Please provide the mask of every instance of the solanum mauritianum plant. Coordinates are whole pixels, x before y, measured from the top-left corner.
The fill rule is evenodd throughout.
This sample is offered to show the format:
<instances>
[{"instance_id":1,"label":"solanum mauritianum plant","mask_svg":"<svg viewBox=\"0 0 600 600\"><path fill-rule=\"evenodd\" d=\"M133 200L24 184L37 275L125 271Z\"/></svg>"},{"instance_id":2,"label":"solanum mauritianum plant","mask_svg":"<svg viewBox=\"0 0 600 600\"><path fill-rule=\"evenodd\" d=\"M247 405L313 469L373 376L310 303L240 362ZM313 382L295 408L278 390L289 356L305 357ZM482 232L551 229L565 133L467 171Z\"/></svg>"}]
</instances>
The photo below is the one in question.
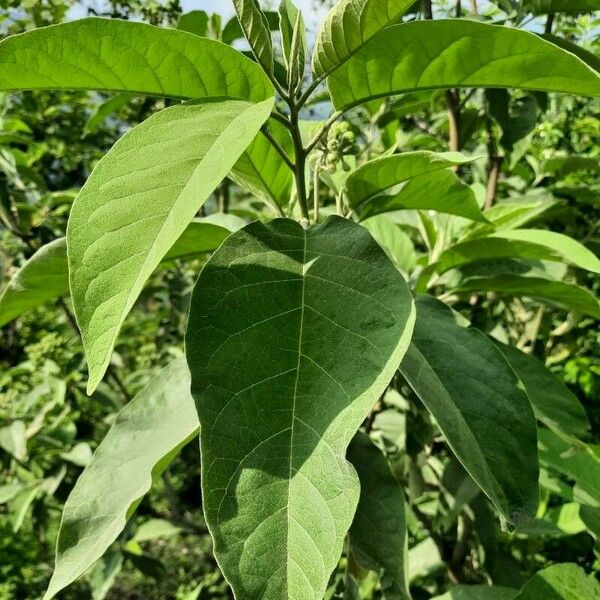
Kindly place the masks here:
<instances>
[{"instance_id":1,"label":"solanum mauritianum plant","mask_svg":"<svg viewBox=\"0 0 600 600\"><path fill-rule=\"evenodd\" d=\"M362 567L377 572L386 598L408 598L404 496L381 451L367 436L374 409L389 388L407 386L433 416L454 454L509 527L527 527L538 509L538 419L559 442L585 437L588 425L581 407L559 387L551 403L539 395L539 385L557 386L549 372L516 349L498 345L428 292L447 285L449 293L503 292L533 296L597 318L600 312L597 300L583 288L546 278L535 265L527 276L464 269L485 260L509 258L563 263L600 273L600 260L577 241L555 232L518 228L543 206L494 206L489 189L484 213L471 189L460 181L455 171L473 159L460 153L456 138L451 153L387 151L355 166L357 132L342 118L361 105L374 113L391 98L445 89L450 113L456 112L457 89L485 88L491 114L506 87L600 97L600 75L584 50L525 31L468 20L404 20L413 0L340 0L318 32L307 81L308 44L302 14L287 0L280 7L281 51L275 50L268 20L256 0L233 0L253 59L223 43L187 32L116 20L88 19L35 30L0 41L0 89L11 91L30 89L82 89L166 97L171 104L125 134L98 164L73 203L66 237L40 249L2 294L0 324L29 307L20 290L38 287L35 303L70 292L89 367L88 393L92 393L107 372L119 330L150 275L162 261L215 250L200 274L191 299L184 358L175 361L125 407L66 503L58 541L56 569L46 597L52 597L90 567L115 540L156 476L200 430L203 507L219 564L237 599L322 599L344 549L348 565L347 594L351 598ZM276 218L242 226L226 215L195 219L200 208L227 175L264 202ZM409 209L416 213L430 259L404 279L401 231L378 215ZM568 567L525 586L517 598L532 598L547 580L567 578L580 597L596 597L599 588L579 570ZM333 113L322 122L308 127L302 116L313 97L326 89ZM443 236L459 222L464 231L459 241L449 247ZM333 189L336 203L322 202L321 181ZM460 281L449 284L448 274L463 269ZM442 227L434 214L448 216Z\"/></svg>"}]
</instances>

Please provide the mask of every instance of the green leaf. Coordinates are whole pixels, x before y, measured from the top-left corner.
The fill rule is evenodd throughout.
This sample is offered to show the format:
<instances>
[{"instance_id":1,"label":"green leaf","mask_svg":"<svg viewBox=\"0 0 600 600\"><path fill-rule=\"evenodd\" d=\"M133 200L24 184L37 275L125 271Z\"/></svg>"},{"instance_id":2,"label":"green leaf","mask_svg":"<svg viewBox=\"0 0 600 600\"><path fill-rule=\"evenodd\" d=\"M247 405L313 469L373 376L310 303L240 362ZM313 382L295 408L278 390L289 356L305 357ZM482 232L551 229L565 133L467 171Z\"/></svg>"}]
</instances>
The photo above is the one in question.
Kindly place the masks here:
<instances>
[{"instance_id":1,"label":"green leaf","mask_svg":"<svg viewBox=\"0 0 600 600\"><path fill-rule=\"evenodd\" d=\"M453 587L446 593L435 597L430 600L514 600L515 596L519 590L498 586L472 585L459 585Z\"/></svg>"},{"instance_id":2,"label":"green leaf","mask_svg":"<svg viewBox=\"0 0 600 600\"><path fill-rule=\"evenodd\" d=\"M577 565L568 563L563 563L548 567L538 572L525 584L520 592L515 596L514 600L579 600L600 598L600 583L591 576L587 575L583 569Z\"/></svg>"},{"instance_id":3,"label":"green leaf","mask_svg":"<svg viewBox=\"0 0 600 600\"><path fill-rule=\"evenodd\" d=\"M48 301L66 294L69 289L66 247L64 238L60 238L42 247L30 257L27 261L12 277L0 294L0 327L24 313Z\"/></svg>"},{"instance_id":4,"label":"green leaf","mask_svg":"<svg viewBox=\"0 0 600 600\"><path fill-rule=\"evenodd\" d=\"M440 170L424 175L418 176L408 180L399 190L392 189L387 193L383 193L363 202L355 208L355 212L361 220L379 214L392 211L409 209L424 210L434 210L439 212L463 217L480 222L487 222L481 213L475 195L470 187L460 181L456 174L449 170Z\"/></svg>"},{"instance_id":5,"label":"green leaf","mask_svg":"<svg viewBox=\"0 0 600 600\"><path fill-rule=\"evenodd\" d=\"M88 394L94 390L105 373L121 324L135 302L146 280L181 234L205 200L231 169L238 158L253 139L270 113L273 99L258 104L236 101L225 101L173 106L155 114L123 136L98 164L74 201L67 229L67 239L71 295L85 350L89 369Z\"/></svg>"},{"instance_id":6,"label":"green leaf","mask_svg":"<svg viewBox=\"0 0 600 600\"><path fill-rule=\"evenodd\" d=\"M294 25L290 53L288 60L288 88L292 93L296 92L299 85L302 81L306 64L307 43L306 38L306 28L302 13L298 12Z\"/></svg>"},{"instance_id":7,"label":"green leaf","mask_svg":"<svg viewBox=\"0 0 600 600\"><path fill-rule=\"evenodd\" d=\"M274 64L272 43L270 30L266 15L261 8L257 0L233 0L233 2L239 22L243 31L258 62L268 73L273 73Z\"/></svg>"},{"instance_id":8,"label":"green leaf","mask_svg":"<svg viewBox=\"0 0 600 600\"><path fill-rule=\"evenodd\" d=\"M86 135L98 128L107 118L113 114L120 108L130 102L131 98L131 94L119 94L108 99L99 105L87 121L84 128L83 134Z\"/></svg>"},{"instance_id":9,"label":"green leaf","mask_svg":"<svg viewBox=\"0 0 600 600\"><path fill-rule=\"evenodd\" d=\"M584 246L575 240L565 235L550 231L534 229L499 230L487 237L470 240L456 244L443 252L435 264L435 271L440 274L457 267L476 261L498 258L515 257L529 259L565 262L596 273L600 272L600 259Z\"/></svg>"},{"instance_id":10,"label":"green leaf","mask_svg":"<svg viewBox=\"0 0 600 600\"><path fill-rule=\"evenodd\" d=\"M466 20L437 20L415 22L388 27L376 35L330 76L328 82L334 105L338 109L346 109L376 98L419 90L456 87L502 87L551 91L588 96L600 96L600 76L577 57L527 31Z\"/></svg>"},{"instance_id":11,"label":"green leaf","mask_svg":"<svg viewBox=\"0 0 600 600\"><path fill-rule=\"evenodd\" d=\"M16 419L6 426L0 428L0 447L19 461L22 462L26 460L28 455L27 448L27 435L25 423L21 420Z\"/></svg>"},{"instance_id":12,"label":"green leaf","mask_svg":"<svg viewBox=\"0 0 600 600\"><path fill-rule=\"evenodd\" d=\"M417 258L413 243L409 236L403 231L390 219L385 215L379 215L362 222L362 224L371 234L388 255L394 263L403 273L407 274L416 266Z\"/></svg>"},{"instance_id":13,"label":"green leaf","mask_svg":"<svg viewBox=\"0 0 600 600\"><path fill-rule=\"evenodd\" d=\"M232 98L260 102L273 96L273 87L258 65L232 48L218 42L173 29L164 29L141 23L111 19L91 18L33 30L0 40L0 90L49 89L82 89L132 93L181 98Z\"/></svg>"},{"instance_id":14,"label":"green leaf","mask_svg":"<svg viewBox=\"0 0 600 600\"><path fill-rule=\"evenodd\" d=\"M187 355L192 375L192 390L202 423L202 459L203 507L214 542L215 555L238 600L269 600L323 598L331 572L336 566L359 499L359 484L354 470L343 457L356 431L389 382L409 342L415 309L404 279L364 228L352 221L331 215L321 224L305 231L298 223L285 219L251 224L229 237L203 268L192 297L186 340Z\"/></svg>"},{"instance_id":15,"label":"green leaf","mask_svg":"<svg viewBox=\"0 0 600 600\"><path fill-rule=\"evenodd\" d=\"M341 0L335 5L326 18L318 34L313 55L313 72L316 78L324 78L342 65L358 51L377 33L386 27L399 21L403 14L414 4L414 0Z\"/></svg>"},{"instance_id":16,"label":"green leaf","mask_svg":"<svg viewBox=\"0 0 600 600\"><path fill-rule=\"evenodd\" d=\"M498 343L497 345L525 387L525 391L532 405L536 417L548 427L560 435L568 434L578 438L585 437L589 434L590 424L584 409L575 395L548 369L536 358L522 352L517 348Z\"/></svg>"},{"instance_id":17,"label":"green leaf","mask_svg":"<svg viewBox=\"0 0 600 600\"><path fill-rule=\"evenodd\" d=\"M453 288L453 292L494 292L502 296L527 297L552 305L556 305L567 310L571 310L600 319L600 303L595 295L586 289L574 284L537 277L522 276L506 274L493 277L477 277L469 278L461 282L457 287Z\"/></svg>"},{"instance_id":18,"label":"green leaf","mask_svg":"<svg viewBox=\"0 0 600 600\"><path fill-rule=\"evenodd\" d=\"M199 10L194 10L180 16L177 22L176 29L184 31L202 37L206 37L208 33L208 22L209 20L208 15L205 11Z\"/></svg>"},{"instance_id":19,"label":"green leaf","mask_svg":"<svg viewBox=\"0 0 600 600\"><path fill-rule=\"evenodd\" d=\"M549 466L576 482L583 492L591 499L590 504L600 506L600 454L598 454L598 447L574 447L568 442L549 430L541 429L538 431L539 445L539 457L542 464Z\"/></svg>"},{"instance_id":20,"label":"green leaf","mask_svg":"<svg viewBox=\"0 0 600 600\"><path fill-rule=\"evenodd\" d=\"M535 14L564 13L577 13L597 11L600 10L600 0L525 0L524 4L526 8Z\"/></svg>"},{"instance_id":21,"label":"green leaf","mask_svg":"<svg viewBox=\"0 0 600 600\"><path fill-rule=\"evenodd\" d=\"M347 457L356 470L359 478L361 491L359 501L349 534L350 547L358 563L364 568L374 571L381 576L381 586L384 597L388 600L411 600L408 588L408 553L404 494L399 482L392 473L384 455L370 440L368 436L360 432L353 439L348 450Z\"/></svg>"},{"instance_id":22,"label":"green leaf","mask_svg":"<svg viewBox=\"0 0 600 600\"><path fill-rule=\"evenodd\" d=\"M68 294L69 288L66 238L58 238L38 250L14 275L0 294L0 326L47 302ZM230 233L239 229L245 225L244 221L232 215L217 214L192 221L164 257L162 261L190 258L202 253L214 251Z\"/></svg>"},{"instance_id":23,"label":"green leaf","mask_svg":"<svg viewBox=\"0 0 600 600\"><path fill-rule=\"evenodd\" d=\"M597 72L600 72L600 57L595 54L568 40L551 34L544 34L542 37L565 50L579 57L580 59ZM597 0L591 0L597 3L600 9L600 2Z\"/></svg>"},{"instance_id":24,"label":"green leaf","mask_svg":"<svg viewBox=\"0 0 600 600\"><path fill-rule=\"evenodd\" d=\"M349 205L354 209L363 203L371 200L388 189L405 182L415 177L469 162L471 159L457 152L437 153L422 151L416 151L377 158L367 162L360 166L349 175L345 184Z\"/></svg>"},{"instance_id":25,"label":"green leaf","mask_svg":"<svg viewBox=\"0 0 600 600\"><path fill-rule=\"evenodd\" d=\"M570 156L566 157L555 157L544 162L543 167L544 172L551 174L558 179L561 179L572 173L580 171L589 171L595 173L600 172L600 162L592 157L582 156Z\"/></svg>"},{"instance_id":26,"label":"green leaf","mask_svg":"<svg viewBox=\"0 0 600 600\"><path fill-rule=\"evenodd\" d=\"M105 551L120 533L141 499L150 489L153 479L160 475L182 447L197 435L199 424L190 391L190 377L185 360L181 358L173 362L148 384L119 414L115 422L95 452L89 465L82 473L65 504L56 548L56 566L44 600L51 598L85 572Z\"/></svg>"},{"instance_id":27,"label":"green leaf","mask_svg":"<svg viewBox=\"0 0 600 600\"><path fill-rule=\"evenodd\" d=\"M411 344L400 367L401 372L423 403L433 415L454 453L474 480L486 494L505 518L519 525L535 514L538 502L538 467L535 420L529 401L520 387L517 377L493 342L475 328L467 327L465 321L444 304L429 296L417 296L417 319Z\"/></svg>"},{"instance_id":28,"label":"green leaf","mask_svg":"<svg viewBox=\"0 0 600 600\"><path fill-rule=\"evenodd\" d=\"M300 14L300 12L291 0L281 0L279 7L279 27L281 34L282 48L285 65L289 68L292 45L294 26Z\"/></svg>"},{"instance_id":29,"label":"green leaf","mask_svg":"<svg viewBox=\"0 0 600 600\"><path fill-rule=\"evenodd\" d=\"M262 200L269 205L282 208L288 205L293 184L293 173L264 134L260 132L238 160L233 168L230 176L239 185L251 194ZM292 160L294 155L292 139L287 128L277 121L270 120L268 126L271 134Z\"/></svg>"}]
</instances>

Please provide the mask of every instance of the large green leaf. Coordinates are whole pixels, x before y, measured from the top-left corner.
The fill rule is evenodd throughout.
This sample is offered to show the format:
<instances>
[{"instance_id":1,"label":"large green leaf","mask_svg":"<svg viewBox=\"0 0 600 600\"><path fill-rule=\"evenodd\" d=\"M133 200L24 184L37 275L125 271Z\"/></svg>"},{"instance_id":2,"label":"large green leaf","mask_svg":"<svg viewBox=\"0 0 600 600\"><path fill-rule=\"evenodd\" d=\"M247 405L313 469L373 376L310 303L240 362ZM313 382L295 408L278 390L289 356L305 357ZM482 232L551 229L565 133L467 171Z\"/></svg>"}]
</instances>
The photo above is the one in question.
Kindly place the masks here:
<instances>
[{"instance_id":1,"label":"large green leaf","mask_svg":"<svg viewBox=\"0 0 600 600\"><path fill-rule=\"evenodd\" d=\"M133 93L184 98L218 98L227 97L260 102L273 96L273 88L260 67L237 51L221 43L174 29L164 29L145 24L111 19L90 18L38 29L0 40L0 90L40 89L83 89Z\"/></svg>"},{"instance_id":2,"label":"large green leaf","mask_svg":"<svg viewBox=\"0 0 600 600\"><path fill-rule=\"evenodd\" d=\"M589 575L578 565L569 563L563 563L550 566L538 572L525 584L520 592L515 596L514 600L582 600L586 599L593 600L600 598L600 584L593 576Z\"/></svg>"},{"instance_id":3,"label":"large green leaf","mask_svg":"<svg viewBox=\"0 0 600 600\"><path fill-rule=\"evenodd\" d=\"M400 367L400 371L436 420L449 445L470 475L507 519L518 525L536 513L538 500L538 468L536 431L534 414L514 372L493 342L475 328L467 327L465 321L444 304L429 296L417 296L417 319L411 344Z\"/></svg>"},{"instance_id":4,"label":"large green leaf","mask_svg":"<svg viewBox=\"0 0 600 600\"><path fill-rule=\"evenodd\" d=\"M468 162L469 158L457 152L437 153L422 151L416 151L377 158L362 165L352 172L348 177L345 184L349 204L352 209L393 187L415 177Z\"/></svg>"},{"instance_id":5,"label":"large green leaf","mask_svg":"<svg viewBox=\"0 0 600 600\"><path fill-rule=\"evenodd\" d=\"M523 384L537 418L547 426L562 435L567 434L577 438L588 436L590 425L586 413L576 396L548 369L536 358L522 352L517 348L498 343L497 345Z\"/></svg>"},{"instance_id":6,"label":"large green leaf","mask_svg":"<svg viewBox=\"0 0 600 600\"><path fill-rule=\"evenodd\" d=\"M499 230L487 237L474 239L459 243L445 250L439 257L434 266L436 272L440 274L457 267L476 261L499 258L514 257L528 259L564 262L596 273L600 272L600 259L591 251L575 240L565 235L550 231L536 229Z\"/></svg>"},{"instance_id":7,"label":"large green leaf","mask_svg":"<svg viewBox=\"0 0 600 600\"><path fill-rule=\"evenodd\" d=\"M264 134L260 132L252 143L244 152L235 165L231 173L232 179L247 191L271 205L274 204L279 207L284 207L289 203L293 182L293 174L291 170ZM274 120L269 120L269 130L271 134L292 160L294 155L292 139L286 127Z\"/></svg>"},{"instance_id":8,"label":"large green leaf","mask_svg":"<svg viewBox=\"0 0 600 600\"><path fill-rule=\"evenodd\" d=\"M122 530L143 496L149 491L154 478L161 474L182 447L198 434L199 424L190 391L190 376L184 357L176 360L151 381L119 414L113 425L95 452L90 463L82 473L65 504L56 548L56 567L44 599L48 600L86 571L96 560L100 558Z\"/></svg>"},{"instance_id":9,"label":"large green leaf","mask_svg":"<svg viewBox=\"0 0 600 600\"><path fill-rule=\"evenodd\" d=\"M365 229L351 221L332 215L321 224L305 230L296 222L280 218L265 224L256 221L229 237L203 268L192 297L186 344L192 387L203 431L201 446L202 458L203 507L214 541L215 555L238 600L321 599L341 553L359 498L359 484L354 470L343 457L352 437L389 382L408 345L414 320L414 305L404 279Z\"/></svg>"},{"instance_id":10,"label":"large green leaf","mask_svg":"<svg viewBox=\"0 0 600 600\"><path fill-rule=\"evenodd\" d=\"M69 286L66 238L59 238L39 249L10 280L0 295L0 326L49 301L69 294ZM206 252L214 251L230 233L244 226L245 222L235 216L218 214L192 221L164 257L163 261L190 258Z\"/></svg>"},{"instance_id":11,"label":"large green leaf","mask_svg":"<svg viewBox=\"0 0 600 600\"><path fill-rule=\"evenodd\" d=\"M272 73L274 64L272 43L270 30L266 15L261 8L257 0L232 0L242 29L258 62L267 72Z\"/></svg>"},{"instance_id":12,"label":"large green leaf","mask_svg":"<svg viewBox=\"0 0 600 600\"><path fill-rule=\"evenodd\" d=\"M363 568L372 570L380 575L382 592L387 600L411 600L408 588L408 553L404 494L400 484L391 471L387 460L380 450L372 443L367 435L359 432L353 439L349 447L347 457L356 470L359 478L361 488L359 501L349 535L350 546L356 559Z\"/></svg>"},{"instance_id":13,"label":"large green leaf","mask_svg":"<svg viewBox=\"0 0 600 600\"><path fill-rule=\"evenodd\" d=\"M95 389L105 372L122 322L133 305L147 278L181 234L205 200L231 169L238 158L254 138L270 113L273 99L256 104L239 101L225 101L173 106L156 114L124 135L98 164L74 201L67 229L67 238L71 294L86 353L89 370L88 392Z\"/></svg>"},{"instance_id":14,"label":"large green leaf","mask_svg":"<svg viewBox=\"0 0 600 600\"><path fill-rule=\"evenodd\" d=\"M66 245L63 237L42 247L19 269L2 290L0 297L0 327L24 313L48 301L66 294L69 290Z\"/></svg>"},{"instance_id":15,"label":"large green leaf","mask_svg":"<svg viewBox=\"0 0 600 600\"><path fill-rule=\"evenodd\" d=\"M585 49L578 45L564 38L550 34L544 34L543 38L571 53L579 57L584 62L597 72L600 72L600 57L590 51ZM600 0L591 0L598 4L598 8L600 9Z\"/></svg>"},{"instance_id":16,"label":"large green leaf","mask_svg":"<svg viewBox=\"0 0 600 600\"><path fill-rule=\"evenodd\" d=\"M600 0L524 0L524 5L527 9L536 14L563 13L576 13L597 11L600 10Z\"/></svg>"},{"instance_id":17,"label":"large green leaf","mask_svg":"<svg viewBox=\"0 0 600 600\"><path fill-rule=\"evenodd\" d=\"M414 0L340 0L333 8L326 18L318 34L313 55L313 72L316 78L323 78L334 71L362 47L371 38L377 33L389 25L398 22L401 16L414 4Z\"/></svg>"},{"instance_id":18,"label":"large green leaf","mask_svg":"<svg viewBox=\"0 0 600 600\"><path fill-rule=\"evenodd\" d=\"M498 586L472 585L459 585L452 588L445 594L433 598L430 600L514 600L514 599L519 590Z\"/></svg>"},{"instance_id":19,"label":"large green leaf","mask_svg":"<svg viewBox=\"0 0 600 600\"><path fill-rule=\"evenodd\" d=\"M481 213L474 193L469 186L460 181L456 174L446 169L436 171L409 179L398 191L393 188L386 193L381 194L364 201L355 208L355 212L360 219L365 219L381 213L406 209L431 210L464 217L474 221L487 222Z\"/></svg>"},{"instance_id":20,"label":"large green leaf","mask_svg":"<svg viewBox=\"0 0 600 600\"><path fill-rule=\"evenodd\" d=\"M329 77L329 87L335 107L339 109L346 109L375 98L418 90L457 87L503 87L553 91L588 96L600 96L600 75L575 56L529 32L506 27L465 20L438 20L416 22L388 27L377 34Z\"/></svg>"},{"instance_id":21,"label":"large green leaf","mask_svg":"<svg viewBox=\"0 0 600 600\"><path fill-rule=\"evenodd\" d=\"M600 319L600 303L595 295L586 289L575 284L538 277L523 276L507 274L489 277L475 277L466 279L453 289L454 292L494 292L502 296L528 297L542 302L561 307L567 310L571 310Z\"/></svg>"}]
</instances>

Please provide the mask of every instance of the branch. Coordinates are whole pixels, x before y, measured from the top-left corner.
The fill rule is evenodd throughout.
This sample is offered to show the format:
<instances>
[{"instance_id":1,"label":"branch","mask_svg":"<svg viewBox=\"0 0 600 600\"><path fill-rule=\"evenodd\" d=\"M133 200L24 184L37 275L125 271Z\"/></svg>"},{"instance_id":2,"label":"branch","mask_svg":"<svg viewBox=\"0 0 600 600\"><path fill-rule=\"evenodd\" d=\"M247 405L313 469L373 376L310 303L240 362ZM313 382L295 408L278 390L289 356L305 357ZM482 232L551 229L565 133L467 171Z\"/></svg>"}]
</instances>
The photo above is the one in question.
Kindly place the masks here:
<instances>
[{"instance_id":1,"label":"branch","mask_svg":"<svg viewBox=\"0 0 600 600\"><path fill-rule=\"evenodd\" d=\"M343 111L336 111L331 115L318 132L315 136L309 143L305 149L306 155L310 154L322 138L329 130L334 123L343 115Z\"/></svg>"},{"instance_id":2,"label":"branch","mask_svg":"<svg viewBox=\"0 0 600 600\"><path fill-rule=\"evenodd\" d=\"M261 129L261 131L281 157L287 166L293 171L295 170L295 165L284 150L279 143L273 136L265 125Z\"/></svg>"}]
</instances>

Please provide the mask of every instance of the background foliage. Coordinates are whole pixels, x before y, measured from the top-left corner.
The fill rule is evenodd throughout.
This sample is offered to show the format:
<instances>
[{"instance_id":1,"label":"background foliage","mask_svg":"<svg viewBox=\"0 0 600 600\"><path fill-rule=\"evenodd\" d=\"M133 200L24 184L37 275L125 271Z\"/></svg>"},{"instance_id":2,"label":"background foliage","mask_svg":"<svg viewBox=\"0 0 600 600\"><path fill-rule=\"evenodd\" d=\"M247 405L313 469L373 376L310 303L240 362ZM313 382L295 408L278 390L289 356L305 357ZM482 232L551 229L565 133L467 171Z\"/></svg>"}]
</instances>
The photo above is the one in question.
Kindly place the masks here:
<instances>
[{"instance_id":1,"label":"background foliage","mask_svg":"<svg viewBox=\"0 0 600 600\"><path fill-rule=\"evenodd\" d=\"M29 312L2 327L0 354L0 599L41 598L49 581L62 506L84 466L123 406L181 350L190 293L203 259L175 261L155 272L125 324L107 377L90 398L85 395L85 360L68 301L59 299ZM321 168L321 203L334 208L337 188L348 167L388 149L437 151L460 150L476 159L454 168L462 182L472 187L480 206L497 207L501 219L500 199L521 201L520 224L567 234L600 254L600 101L555 95L503 91L417 93L349 114L348 122L334 128L315 156ZM416 600L442 594L453 584L487 583L518 589L537 572L556 563L573 562L596 576L600 571L600 498L589 491L600 478L600 463L592 458L578 468L566 466L562 440L549 437L542 458L540 517L529 531L512 532L501 528L490 505L448 449L428 412L399 376L367 424L408 494L410 590ZM126 130L169 102L165 100L71 92L27 92L0 96L0 258L3 284L41 246L64 235L70 204L98 160ZM116 544L83 579L60 594L60 598L126 598L161 599L230 598L211 552L211 543L202 518L197 445L188 444L148 494ZM592 427L585 440L598 459L600 436L600 335L597 316L565 311L562 301L542 302L497 286L483 292L471 282L490 273L519 276L521 266L508 259L466 266L441 275L432 290L482 330L544 361L582 403ZM108 2L96 7L73 2L1 0L0 32L5 35L63 21L76 11L175 26L183 13L179 2ZM385 247L387 231L401 232L387 249L401 271L410 276L457 237L456 221L437 215L435 226L445 239L427 236L427 224L408 212L370 218L365 224ZM598 21L593 14L519 17L508 3L441 2L433 3L437 15L466 15L476 6L482 19L524 24L535 32L547 28L599 55ZM203 208L204 214L227 211L245 219L266 218L270 213L238 185L235 171ZM179 26L203 29L204 35L224 39L233 26L215 14L204 20L189 16ZM550 271L559 281L579 284L598 295L600 276L578 269ZM381 598L379 579L356 570L361 582L356 597ZM332 583L330 597L343 597L345 565L353 555L344 557ZM317 121L325 112L316 102L304 116Z\"/></svg>"}]
</instances>

